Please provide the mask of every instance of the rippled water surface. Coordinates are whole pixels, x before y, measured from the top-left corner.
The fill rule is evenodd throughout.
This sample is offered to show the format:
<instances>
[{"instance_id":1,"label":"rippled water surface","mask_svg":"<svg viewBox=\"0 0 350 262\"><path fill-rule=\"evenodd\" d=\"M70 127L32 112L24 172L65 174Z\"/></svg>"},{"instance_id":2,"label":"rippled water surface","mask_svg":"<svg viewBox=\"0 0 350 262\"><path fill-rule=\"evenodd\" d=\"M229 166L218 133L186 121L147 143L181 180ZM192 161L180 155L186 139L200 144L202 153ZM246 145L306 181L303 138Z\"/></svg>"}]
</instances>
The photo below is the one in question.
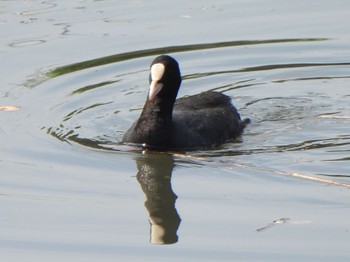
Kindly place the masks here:
<instances>
[{"instance_id":1,"label":"rippled water surface","mask_svg":"<svg viewBox=\"0 0 350 262\"><path fill-rule=\"evenodd\" d=\"M0 1L0 47L2 83L0 87L0 198L3 214L0 218L0 258L4 261L151 261L159 259L178 261L349 261L350 227L349 221L350 153L350 39L348 35L350 2L344 1L205 1L164 3L160 1L111 1ZM252 121L241 138L213 150L167 154L140 150L120 143L123 134L139 115L147 95L149 66L154 57L164 53L171 54L179 61L183 78L179 96L191 95L208 90L220 91L231 97L242 117L249 117Z\"/></svg>"}]
</instances>

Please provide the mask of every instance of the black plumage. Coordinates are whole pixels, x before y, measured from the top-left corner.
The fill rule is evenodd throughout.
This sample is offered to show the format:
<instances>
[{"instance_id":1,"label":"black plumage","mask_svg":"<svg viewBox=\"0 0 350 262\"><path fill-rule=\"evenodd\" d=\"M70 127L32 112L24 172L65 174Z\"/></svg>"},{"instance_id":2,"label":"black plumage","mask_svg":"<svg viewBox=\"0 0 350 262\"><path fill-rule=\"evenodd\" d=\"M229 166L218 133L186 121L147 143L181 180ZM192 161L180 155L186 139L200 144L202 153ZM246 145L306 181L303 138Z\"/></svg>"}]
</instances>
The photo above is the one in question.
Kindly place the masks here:
<instances>
[{"instance_id":1,"label":"black plumage","mask_svg":"<svg viewBox=\"0 0 350 262\"><path fill-rule=\"evenodd\" d=\"M229 97L221 93L212 91L207 91L196 95L184 97L176 100L177 93L181 84L181 76L178 64L175 59L167 55L163 55L156 58L151 64L150 83L150 90L141 114L139 118L124 135L123 142L139 144L146 148L158 150L193 150L210 148L219 145L236 138L242 133L245 126L249 123L249 119L241 120L240 116L235 107L233 106Z\"/></svg>"}]
</instances>

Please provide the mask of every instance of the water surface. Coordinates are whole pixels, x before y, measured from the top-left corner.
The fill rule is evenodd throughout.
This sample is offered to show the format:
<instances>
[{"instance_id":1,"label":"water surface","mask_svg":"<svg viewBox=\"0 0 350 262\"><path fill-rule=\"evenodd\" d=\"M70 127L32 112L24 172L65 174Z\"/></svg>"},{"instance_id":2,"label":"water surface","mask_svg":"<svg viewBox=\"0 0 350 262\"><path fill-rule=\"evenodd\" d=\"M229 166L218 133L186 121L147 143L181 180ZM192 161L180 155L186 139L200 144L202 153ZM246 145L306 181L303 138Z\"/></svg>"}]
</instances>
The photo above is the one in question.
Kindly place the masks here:
<instances>
[{"instance_id":1,"label":"water surface","mask_svg":"<svg viewBox=\"0 0 350 262\"><path fill-rule=\"evenodd\" d=\"M350 146L349 124L350 114L349 103L350 61L348 27L349 5L346 1L288 2L271 0L263 3L259 1L203 1L192 3L181 1L169 3L137 1L44 1L0 2L0 45L2 84L0 88L0 106L17 106L17 111L0 111L0 199L4 212L0 219L0 257L5 261L116 261L150 261L159 258L176 261L349 261L349 158ZM250 117L253 121L239 140L211 150L177 154L145 153L119 143L123 134L140 113L147 93L149 63L160 53L169 53L179 61L183 77L179 97L212 89L230 96L243 117Z\"/></svg>"}]
</instances>

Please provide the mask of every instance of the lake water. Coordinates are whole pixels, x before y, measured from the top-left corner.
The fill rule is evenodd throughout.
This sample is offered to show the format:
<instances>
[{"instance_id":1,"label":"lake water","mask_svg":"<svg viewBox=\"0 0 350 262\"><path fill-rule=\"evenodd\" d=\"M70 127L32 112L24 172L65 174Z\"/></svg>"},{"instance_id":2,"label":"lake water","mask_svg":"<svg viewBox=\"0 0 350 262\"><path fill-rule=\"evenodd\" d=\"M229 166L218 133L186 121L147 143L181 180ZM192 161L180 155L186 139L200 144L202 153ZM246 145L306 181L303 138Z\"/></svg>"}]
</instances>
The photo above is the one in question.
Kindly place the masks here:
<instances>
[{"instance_id":1,"label":"lake water","mask_svg":"<svg viewBox=\"0 0 350 262\"><path fill-rule=\"evenodd\" d=\"M157 260L178 261L350 261L350 164L350 35L350 2L345 0L301 1L181 1L90 1L43 1L0 1L0 55L1 59L0 114L0 200L2 211L0 218L0 261L153 261ZM250 117L252 122L239 140L212 150L170 154L145 152L120 144L122 135L139 115L148 91L148 67L154 57L165 52L179 61L183 77L179 97L213 89L229 95L243 117Z\"/></svg>"}]
</instances>

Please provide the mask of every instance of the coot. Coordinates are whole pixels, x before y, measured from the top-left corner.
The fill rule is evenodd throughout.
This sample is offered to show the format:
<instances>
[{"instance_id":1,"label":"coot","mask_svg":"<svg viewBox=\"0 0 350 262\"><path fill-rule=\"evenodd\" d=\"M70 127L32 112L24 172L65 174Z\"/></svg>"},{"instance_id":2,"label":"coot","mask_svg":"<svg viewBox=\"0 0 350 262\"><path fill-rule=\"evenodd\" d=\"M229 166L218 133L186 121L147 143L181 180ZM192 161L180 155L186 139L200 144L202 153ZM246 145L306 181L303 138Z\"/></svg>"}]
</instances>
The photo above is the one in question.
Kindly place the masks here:
<instances>
[{"instance_id":1,"label":"coot","mask_svg":"<svg viewBox=\"0 0 350 262\"><path fill-rule=\"evenodd\" d=\"M188 150L207 149L219 145L236 138L241 134L244 128L250 120L248 119L241 120L240 116L235 107L233 106L229 97L221 93L212 91L208 91L195 95L185 97L175 100L181 83L181 76L178 63L175 59L167 55L160 55L151 63L149 80L150 84L150 89L140 117L130 128L123 137L122 142L127 143L139 144L148 149L162 150Z\"/></svg>"}]
</instances>

